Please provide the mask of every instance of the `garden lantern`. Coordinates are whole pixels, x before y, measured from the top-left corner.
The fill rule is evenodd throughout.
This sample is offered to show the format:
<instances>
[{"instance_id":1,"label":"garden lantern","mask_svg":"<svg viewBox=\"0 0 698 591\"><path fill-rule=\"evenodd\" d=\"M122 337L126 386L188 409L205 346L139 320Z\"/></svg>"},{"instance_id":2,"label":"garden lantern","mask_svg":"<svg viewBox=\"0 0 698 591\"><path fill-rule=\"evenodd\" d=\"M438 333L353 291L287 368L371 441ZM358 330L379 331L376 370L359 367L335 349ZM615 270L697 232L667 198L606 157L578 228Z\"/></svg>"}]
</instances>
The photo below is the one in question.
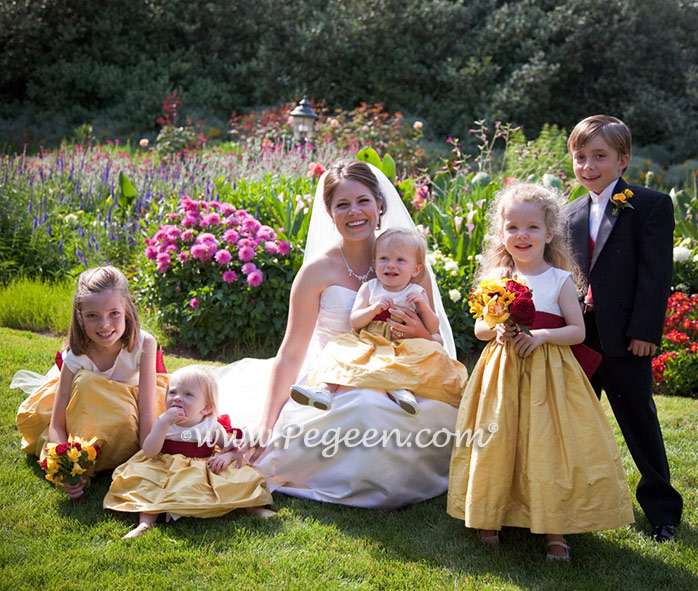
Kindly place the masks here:
<instances>
[{"instance_id":1,"label":"garden lantern","mask_svg":"<svg viewBox=\"0 0 698 591\"><path fill-rule=\"evenodd\" d=\"M307 139L311 139L313 135L313 129L315 121L318 117L311 107L309 101L304 97L291 112L290 117L292 118L293 134L296 141L301 141Z\"/></svg>"}]
</instances>

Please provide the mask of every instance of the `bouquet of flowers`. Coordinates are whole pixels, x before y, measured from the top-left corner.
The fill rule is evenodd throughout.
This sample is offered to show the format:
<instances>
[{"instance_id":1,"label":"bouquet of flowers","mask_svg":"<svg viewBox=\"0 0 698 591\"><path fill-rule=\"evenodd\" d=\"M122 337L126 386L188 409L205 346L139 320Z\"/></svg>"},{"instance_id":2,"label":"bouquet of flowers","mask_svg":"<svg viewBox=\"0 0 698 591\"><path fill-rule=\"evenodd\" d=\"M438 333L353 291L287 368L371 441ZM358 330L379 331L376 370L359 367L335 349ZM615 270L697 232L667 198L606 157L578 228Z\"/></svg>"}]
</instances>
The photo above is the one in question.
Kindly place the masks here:
<instances>
[{"instance_id":1,"label":"bouquet of flowers","mask_svg":"<svg viewBox=\"0 0 698 591\"><path fill-rule=\"evenodd\" d=\"M523 332L530 335L529 327L533 324L535 308L532 298L532 292L527 286L512 278L483 280L471 293L469 299L470 311L474 318L482 318L489 328L493 328L497 324L509 322L516 326Z\"/></svg>"},{"instance_id":2,"label":"bouquet of flowers","mask_svg":"<svg viewBox=\"0 0 698 591\"><path fill-rule=\"evenodd\" d=\"M47 455L45 459L39 462L42 468L46 473L46 479L57 485L66 482L71 485L79 484L81 477L95 462L101 451L99 447L95 442L98 438L94 437L89 441L70 435L67 442L59 444L51 443L46 448Z\"/></svg>"}]
</instances>

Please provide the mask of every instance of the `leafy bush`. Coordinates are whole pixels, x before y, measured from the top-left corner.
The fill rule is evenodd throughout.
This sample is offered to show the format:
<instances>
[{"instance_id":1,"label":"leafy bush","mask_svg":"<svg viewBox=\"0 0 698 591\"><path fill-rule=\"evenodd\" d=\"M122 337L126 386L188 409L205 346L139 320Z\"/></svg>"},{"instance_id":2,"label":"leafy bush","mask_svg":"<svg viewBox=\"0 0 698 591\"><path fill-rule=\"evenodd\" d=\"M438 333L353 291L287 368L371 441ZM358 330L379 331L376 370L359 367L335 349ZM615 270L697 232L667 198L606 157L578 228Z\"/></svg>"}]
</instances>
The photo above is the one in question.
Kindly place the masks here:
<instances>
[{"instance_id":1,"label":"leafy bush","mask_svg":"<svg viewBox=\"0 0 698 591\"><path fill-rule=\"evenodd\" d=\"M464 361L478 348L478 341L474 334L474 320L469 312L468 298L470 283L470 278L465 268L460 266L450 257L437 250L429 255L429 262L435 275L436 281L442 297L443 304L453 332L458 358Z\"/></svg>"},{"instance_id":2,"label":"leafy bush","mask_svg":"<svg viewBox=\"0 0 698 591\"><path fill-rule=\"evenodd\" d=\"M162 323L176 332L180 343L196 349L203 357L228 343L236 343L245 346L265 346L277 344L285 325L288 299L294 270L289 256L290 246L287 241L278 241L276 230L262 224L245 210L217 201L194 201L185 196L180 202L178 210L167 215L167 224L161 225L152 238L145 239L147 246L138 276L138 283L143 300L159 317Z\"/></svg>"},{"instance_id":3,"label":"leafy bush","mask_svg":"<svg viewBox=\"0 0 698 591\"><path fill-rule=\"evenodd\" d=\"M677 241L673 251L674 266L673 271L672 290L689 294L693 294L698 293L698 239L685 238Z\"/></svg>"},{"instance_id":4,"label":"leafy bush","mask_svg":"<svg viewBox=\"0 0 698 591\"><path fill-rule=\"evenodd\" d=\"M676 292L670 297L664 327L664 334L661 346L661 351L652 361L652 367L656 390L662 393L694 397L698 397L698 294L687 295L681 292Z\"/></svg>"}]
</instances>

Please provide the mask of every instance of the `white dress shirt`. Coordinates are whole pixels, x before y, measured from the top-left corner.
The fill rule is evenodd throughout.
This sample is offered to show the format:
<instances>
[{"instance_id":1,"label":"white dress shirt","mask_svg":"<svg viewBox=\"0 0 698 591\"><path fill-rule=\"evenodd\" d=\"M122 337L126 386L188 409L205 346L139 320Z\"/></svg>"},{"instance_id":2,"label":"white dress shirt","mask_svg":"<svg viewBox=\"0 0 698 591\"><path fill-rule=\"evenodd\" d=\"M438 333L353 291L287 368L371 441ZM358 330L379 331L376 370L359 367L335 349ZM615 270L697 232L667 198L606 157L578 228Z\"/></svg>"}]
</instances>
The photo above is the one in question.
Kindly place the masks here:
<instances>
[{"instance_id":1,"label":"white dress shirt","mask_svg":"<svg viewBox=\"0 0 698 591\"><path fill-rule=\"evenodd\" d=\"M591 201L589 215L589 235L595 242L606 207L612 195L612 191L616 184L618 179L616 179L610 184L598 195L591 191L589 191Z\"/></svg>"}]
</instances>

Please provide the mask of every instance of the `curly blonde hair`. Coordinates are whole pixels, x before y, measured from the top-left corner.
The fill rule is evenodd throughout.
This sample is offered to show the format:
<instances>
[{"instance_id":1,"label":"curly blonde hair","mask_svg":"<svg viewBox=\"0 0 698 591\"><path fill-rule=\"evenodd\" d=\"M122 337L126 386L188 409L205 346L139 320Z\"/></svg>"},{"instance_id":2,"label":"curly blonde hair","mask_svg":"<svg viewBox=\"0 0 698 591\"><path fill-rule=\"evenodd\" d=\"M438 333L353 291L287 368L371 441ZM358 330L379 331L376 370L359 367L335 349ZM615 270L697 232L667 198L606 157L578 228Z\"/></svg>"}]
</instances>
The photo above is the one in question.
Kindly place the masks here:
<instances>
[{"instance_id":1,"label":"curly blonde hair","mask_svg":"<svg viewBox=\"0 0 698 591\"><path fill-rule=\"evenodd\" d=\"M581 293L584 287L584 278L574 258L569 244L565 220L562 211L564 200L558 193L537 184L518 182L510 185L497 193L487 212L487 232L485 237L481 263L475 277L475 285L481 280L495 276L511 276L515 269L515 262L505 247L503 239L503 222L506 209L515 203L533 203L539 206L543 212L546 229L553 233L552 240L546 244L543 256L545 261L554 267L569 271L572 275L577 290Z\"/></svg>"}]
</instances>

